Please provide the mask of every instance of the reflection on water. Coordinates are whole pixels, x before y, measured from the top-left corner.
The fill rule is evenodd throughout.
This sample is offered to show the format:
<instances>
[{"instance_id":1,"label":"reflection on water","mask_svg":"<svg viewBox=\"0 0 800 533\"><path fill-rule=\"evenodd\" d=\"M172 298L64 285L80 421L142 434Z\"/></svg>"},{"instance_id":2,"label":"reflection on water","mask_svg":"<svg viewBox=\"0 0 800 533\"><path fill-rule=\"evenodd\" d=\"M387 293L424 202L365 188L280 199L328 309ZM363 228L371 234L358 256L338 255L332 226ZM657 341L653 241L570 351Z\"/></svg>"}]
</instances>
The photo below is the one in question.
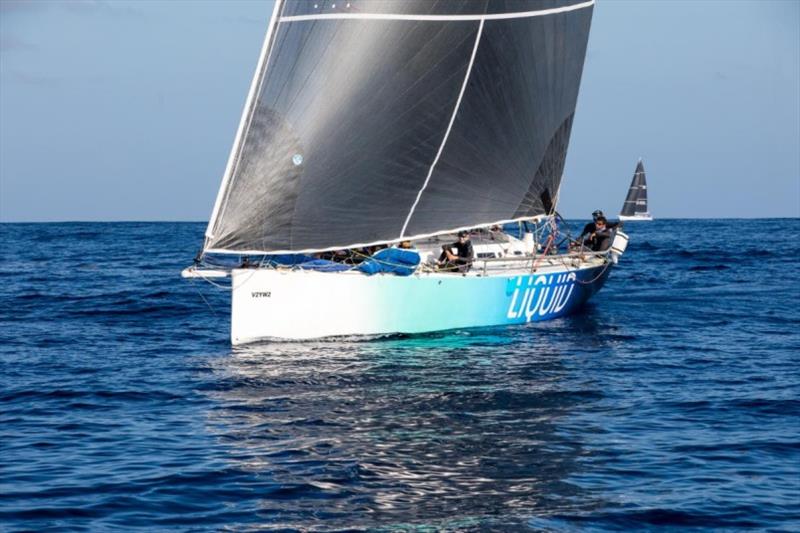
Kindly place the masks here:
<instances>
[{"instance_id":1,"label":"reflection on water","mask_svg":"<svg viewBox=\"0 0 800 533\"><path fill-rule=\"evenodd\" d=\"M487 330L369 341L344 340L297 343L278 343L236 348L229 356L213 360L216 388L205 393L213 400L207 427L227 447L229 459L239 467L289 490L305 492L303 497L286 498L277 509L273 492L262 504L280 512L282 522L293 515L306 516L309 506L327 517L345 516L351 526L354 516L364 516L364 523L397 523L441 520L451 526L468 525L471 516L483 522L493 516L500 523L515 523L528 517L591 508L593 501L564 479L575 471L582 444L558 427L577 405L597 399L599 393L565 388L562 377L568 372L546 338L548 330L559 326L541 327L540 337L531 331Z\"/></svg>"},{"instance_id":2,"label":"reflection on water","mask_svg":"<svg viewBox=\"0 0 800 533\"><path fill-rule=\"evenodd\" d=\"M637 530L676 527L800 531L798 488L800 457L800 334L800 270L791 268L795 249L755 242L753 235L798 235L800 219L749 221L660 221L630 226L631 245L606 286L581 315L519 327L449 332L424 336L259 345L231 351L228 341L229 293L176 279L201 240L205 224L0 224L7 250L0 268L0 416L0 531L248 531L256 528L338 530L349 528L537 530ZM43 272L42 261L64 266Z\"/></svg>"}]
</instances>

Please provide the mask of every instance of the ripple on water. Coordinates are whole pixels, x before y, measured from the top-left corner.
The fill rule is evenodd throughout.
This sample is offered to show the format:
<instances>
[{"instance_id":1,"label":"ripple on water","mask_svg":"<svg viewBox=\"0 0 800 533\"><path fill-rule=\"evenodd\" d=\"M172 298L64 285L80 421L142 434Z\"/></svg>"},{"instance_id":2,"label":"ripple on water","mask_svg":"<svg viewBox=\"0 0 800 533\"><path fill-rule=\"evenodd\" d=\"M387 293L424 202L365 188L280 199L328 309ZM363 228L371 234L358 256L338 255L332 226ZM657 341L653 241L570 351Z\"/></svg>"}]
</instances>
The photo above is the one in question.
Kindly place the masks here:
<instances>
[{"instance_id":1,"label":"ripple on water","mask_svg":"<svg viewBox=\"0 0 800 533\"><path fill-rule=\"evenodd\" d=\"M800 220L751 221L721 243L715 237L730 224L724 221L664 221L629 225L631 247L603 290L581 313L569 318L527 326L365 339L264 344L232 349L228 346L229 295L177 277L202 239L203 224L82 224L0 225L5 246L0 278L0 530L203 530L301 529L603 530L677 528L800 530L800 394L799 335L800 272L786 268L793 250L759 248L747 238L767 230L796 235ZM42 264L52 262L66 268L42 272ZM332 313L347 302L328 302ZM52 255L42 258L45 243Z\"/></svg>"}]
</instances>

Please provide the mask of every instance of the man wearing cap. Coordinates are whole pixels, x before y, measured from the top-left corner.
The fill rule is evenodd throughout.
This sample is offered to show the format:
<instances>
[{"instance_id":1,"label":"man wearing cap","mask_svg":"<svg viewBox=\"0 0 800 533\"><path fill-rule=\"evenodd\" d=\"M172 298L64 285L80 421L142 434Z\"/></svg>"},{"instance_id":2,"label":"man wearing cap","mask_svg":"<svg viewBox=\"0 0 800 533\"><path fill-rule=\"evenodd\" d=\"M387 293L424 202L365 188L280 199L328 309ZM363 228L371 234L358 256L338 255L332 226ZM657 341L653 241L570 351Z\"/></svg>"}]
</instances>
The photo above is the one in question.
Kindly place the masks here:
<instances>
[{"instance_id":1,"label":"man wearing cap","mask_svg":"<svg viewBox=\"0 0 800 533\"><path fill-rule=\"evenodd\" d=\"M438 263L440 268L448 270L458 270L462 272L466 272L470 269L473 259L474 253L472 244L470 238L469 232L461 230L458 234L458 241L449 245L444 245ZM452 253L454 248L457 253Z\"/></svg>"},{"instance_id":2,"label":"man wearing cap","mask_svg":"<svg viewBox=\"0 0 800 533\"><path fill-rule=\"evenodd\" d=\"M595 210L592 214L593 221L585 225L581 234L577 239L579 241L585 236L594 234L597 230L596 223L599 217L604 217L603 211L599 210ZM609 230L617 228L621 224L618 222L614 222L606 221L605 228Z\"/></svg>"}]
</instances>

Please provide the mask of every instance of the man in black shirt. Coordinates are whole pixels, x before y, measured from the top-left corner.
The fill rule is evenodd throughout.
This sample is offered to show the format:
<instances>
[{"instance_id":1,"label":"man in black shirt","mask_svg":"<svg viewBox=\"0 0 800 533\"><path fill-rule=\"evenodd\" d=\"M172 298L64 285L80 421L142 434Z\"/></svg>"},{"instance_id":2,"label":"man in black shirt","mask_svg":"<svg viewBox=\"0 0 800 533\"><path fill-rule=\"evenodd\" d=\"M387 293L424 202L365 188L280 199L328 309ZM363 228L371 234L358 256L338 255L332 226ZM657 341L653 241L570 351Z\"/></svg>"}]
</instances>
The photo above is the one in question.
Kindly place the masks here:
<instances>
[{"instance_id":1,"label":"man in black shirt","mask_svg":"<svg viewBox=\"0 0 800 533\"><path fill-rule=\"evenodd\" d=\"M596 222L599 217L604 217L602 210L597 210L592 213L593 221L585 225L582 232L576 240L576 241L580 242L584 236L590 235L596 231ZM605 227L609 229L609 230L614 229L621 227L621 222L608 222L606 218L606 223Z\"/></svg>"},{"instance_id":2,"label":"man in black shirt","mask_svg":"<svg viewBox=\"0 0 800 533\"><path fill-rule=\"evenodd\" d=\"M594 222L595 230L591 233L589 237L585 242L586 245L591 247L592 251L604 251L610 246L613 233L611 228L608 226L606 218L603 216L598 216Z\"/></svg>"},{"instance_id":3,"label":"man in black shirt","mask_svg":"<svg viewBox=\"0 0 800 533\"><path fill-rule=\"evenodd\" d=\"M439 258L439 267L446 270L458 270L462 272L467 272L471 266L474 254L473 247L470 238L469 232L461 230L458 234L458 241L450 245L444 245L442 248L442 253ZM456 249L456 253L451 252L454 247Z\"/></svg>"},{"instance_id":4,"label":"man in black shirt","mask_svg":"<svg viewBox=\"0 0 800 533\"><path fill-rule=\"evenodd\" d=\"M595 210L592 214L593 221L585 225L582 232L577 240L581 239L585 236L594 233L596 230L596 222L599 217L604 217L603 211L599 210ZM620 224L620 222L608 222L606 218L606 227L610 229L616 229Z\"/></svg>"},{"instance_id":5,"label":"man in black shirt","mask_svg":"<svg viewBox=\"0 0 800 533\"><path fill-rule=\"evenodd\" d=\"M586 224L583 229L577 240L581 240L585 235L590 235L594 232L596 228L595 224L598 217L603 216L603 212L600 210L595 210L592 214L593 221Z\"/></svg>"}]
</instances>

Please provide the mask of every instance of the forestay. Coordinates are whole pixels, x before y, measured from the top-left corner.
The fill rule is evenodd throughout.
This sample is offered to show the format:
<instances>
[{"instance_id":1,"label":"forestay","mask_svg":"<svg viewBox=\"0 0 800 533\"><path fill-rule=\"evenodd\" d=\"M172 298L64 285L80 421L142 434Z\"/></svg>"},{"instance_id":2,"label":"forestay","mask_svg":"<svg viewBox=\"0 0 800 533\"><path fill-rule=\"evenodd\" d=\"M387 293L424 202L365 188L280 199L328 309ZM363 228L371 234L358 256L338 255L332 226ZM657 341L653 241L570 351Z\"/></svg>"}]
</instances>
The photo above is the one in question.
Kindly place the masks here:
<instances>
[{"instance_id":1,"label":"forestay","mask_svg":"<svg viewBox=\"0 0 800 533\"><path fill-rule=\"evenodd\" d=\"M343 248L448 232L456 229L527 218L551 212L564 165L588 38L593 2L569 0L458 0L433 2L428 0L278 0L236 139L206 235L205 252L222 253L296 252Z\"/></svg>"}]
</instances>

